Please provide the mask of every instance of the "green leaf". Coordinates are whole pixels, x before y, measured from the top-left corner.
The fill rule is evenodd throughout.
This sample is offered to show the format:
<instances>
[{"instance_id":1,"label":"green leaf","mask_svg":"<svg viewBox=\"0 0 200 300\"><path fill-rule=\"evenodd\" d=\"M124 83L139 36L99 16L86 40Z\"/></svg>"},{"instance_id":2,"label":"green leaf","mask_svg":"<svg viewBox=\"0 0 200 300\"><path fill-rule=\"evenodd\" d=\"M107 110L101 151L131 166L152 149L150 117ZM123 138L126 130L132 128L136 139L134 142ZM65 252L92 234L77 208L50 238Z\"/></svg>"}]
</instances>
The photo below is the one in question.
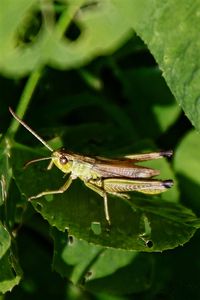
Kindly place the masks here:
<instances>
[{"instance_id":1,"label":"green leaf","mask_svg":"<svg viewBox=\"0 0 200 300\"><path fill-rule=\"evenodd\" d=\"M53 268L63 276L67 276L68 274L70 280L75 284L82 282L88 267L92 262L96 260L96 259L103 249L101 246L90 245L84 241L80 241L72 237L68 238L68 234L57 230L53 227L51 233L53 237L54 241L54 251Z\"/></svg>"},{"instance_id":2,"label":"green leaf","mask_svg":"<svg viewBox=\"0 0 200 300\"><path fill-rule=\"evenodd\" d=\"M2 224L0 221L0 260L9 248L11 243L11 239L10 235L7 230Z\"/></svg>"},{"instance_id":3,"label":"green leaf","mask_svg":"<svg viewBox=\"0 0 200 300\"><path fill-rule=\"evenodd\" d=\"M122 18L129 20L130 24L136 32L145 42L161 68L164 77L172 92L179 103L194 126L200 131L200 97L199 93L200 77L199 66L200 68L200 60L199 49L200 47L199 32L200 21L198 12L200 8L200 1L184 0L180 3L175 0L171 0L166 2L157 0L138 0L134 1L130 0L127 1L113 0L117 8L122 14Z\"/></svg>"},{"instance_id":4,"label":"green leaf","mask_svg":"<svg viewBox=\"0 0 200 300\"><path fill-rule=\"evenodd\" d=\"M191 240L191 241L182 247L178 247L173 251L167 251L162 253L158 253L154 254L155 261L154 270L154 278L151 287L143 295L143 299L160 299L162 294L162 299L174 299L178 300L187 299L198 299L200 294L199 280L200 272L200 267L198 263L200 247L200 230L195 235Z\"/></svg>"},{"instance_id":5,"label":"green leaf","mask_svg":"<svg viewBox=\"0 0 200 300\"><path fill-rule=\"evenodd\" d=\"M153 269L153 260L151 255L132 251L128 251L113 249L106 249L100 246L89 244L85 241L75 239L71 240L66 233L62 233L54 229L53 231L54 247L54 255L53 268L63 276L66 277L75 284L79 284L89 291L113 294L127 294L135 292L136 293L148 289L152 281Z\"/></svg>"},{"instance_id":6,"label":"green leaf","mask_svg":"<svg viewBox=\"0 0 200 300\"><path fill-rule=\"evenodd\" d=\"M0 206L4 204L4 203L7 198L10 181L12 174L12 173L9 162L11 144L9 139L3 139L0 144Z\"/></svg>"},{"instance_id":7,"label":"green leaf","mask_svg":"<svg viewBox=\"0 0 200 300\"><path fill-rule=\"evenodd\" d=\"M2 0L0 4L0 42L2 46L0 52L0 66L1 72L5 73L10 72L14 69L15 70L16 64L15 59L18 57L23 56L23 60L25 65L27 64L25 55L20 54L21 51L16 47L17 42L17 38L18 28L22 25L26 15L28 15L35 2L34 0L28 1L24 0L20 0L14 3L12 0ZM10 22L7 22L9 18ZM13 62L13 68L11 67Z\"/></svg>"},{"instance_id":8,"label":"green leaf","mask_svg":"<svg viewBox=\"0 0 200 300\"><path fill-rule=\"evenodd\" d=\"M24 210L26 206L26 203L22 203L20 197L19 192L16 187L12 179L12 169L10 165L11 148L12 142L9 138L4 138L0 144L0 203L1 207L0 214L0 221L9 232L11 232L16 222L21 222L22 215Z\"/></svg>"},{"instance_id":9,"label":"green leaf","mask_svg":"<svg viewBox=\"0 0 200 300\"><path fill-rule=\"evenodd\" d=\"M9 193L11 184L12 172L10 165L10 155L11 141L8 139L3 139L0 144L0 189L0 203L1 207L0 214L1 221L0 222L0 271L0 293L4 293L8 291L11 291L14 286L18 284L21 278L22 274L18 261L17 255L13 249L13 242L11 245L11 236L7 228L12 228L15 218L14 216L16 209L13 205L13 203L15 207L16 201L13 197L9 197Z\"/></svg>"},{"instance_id":10,"label":"green leaf","mask_svg":"<svg viewBox=\"0 0 200 300\"><path fill-rule=\"evenodd\" d=\"M46 30L45 26L40 30L33 43L30 43L21 45L17 38L19 28L28 26L30 15L35 15L35 10L34 1L26 1L22 0L15 2L4 0L0 5L0 16L2 32L1 37L0 66L1 71L8 74L22 75L33 70L34 68L45 64L49 64L55 67L64 69L77 67L83 65L96 56L106 53L112 52L120 46L130 35L131 26L145 42L156 59L166 81L175 97L192 123L199 131L200 125L199 85L200 77L198 70L200 62L198 51L199 48L198 29L199 20L197 12L200 6L200 3L196 2L192 7L191 12L192 17L188 17L188 7L190 1L186 0L182 1L181 8L176 0L171 0L164 4L163 2L150 0L122 1L117 0L107 1L101 1L101 5L85 8L80 8L74 20L81 32L75 41L70 41L66 39L61 39L57 37L57 29L53 27L51 31ZM9 27L7 23L8 18L10 20Z\"/></svg>"},{"instance_id":11,"label":"green leaf","mask_svg":"<svg viewBox=\"0 0 200 300\"><path fill-rule=\"evenodd\" d=\"M130 201L125 201L119 198L114 197L110 197L108 202L112 225L110 232L107 231L107 224L105 220L102 198L92 191L88 189L77 179L64 194L54 195L33 200L32 204L35 208L52 226L56 226L61 231L69 230L69 234L84 240L101 246L125 249L145 251L159 251L176 247L183 244L189 240L199 226L200 222L190 210L180 205L176 205L152 196L144 197L132 196ZM14 159L14 173L17 185L23 194L27 197L49 189L53 190L57 189L65 182L60 171L55 168L48 172L45 169L45 163L35 164L23 171L22 168L24 161L34 157L34 152L18 146L14 150L12 155ZM93 229L97 221L101 229L97 231Z\"/></svg>"},{"instance_id":12,"label":"green leaf","mask_svg":"<svg viewBox=\"0 0 200 300\"><path fill-rule=\"evenodd\" d=\"M129 102L129 112L134 120L134 124L141 137L156 138L160 136L164 132L174 123L180 113L180 107L174 102L174 98L170 92L159 70L155 68L131 68L120 72L120 77L123 84L124 93Z\"/></svg>"},{"instance_id":13,"label":"green leaf","mask_svg":"<svg viewBox=\"0 0 200 300\"><path fill-rule=\"evenodd\" d=\"M183 196L183 201L187 206L191 207L200 214L200 168L199 160L200 162L200 137L198 133L194 131L190 131L182 140L178 146L175 153L174 164L174 168L177 173L177 178L178 176L180 186Z\"/></svg>"},{"instance_id":14,"label":"green leaf","mask_svg":"<svg viewBox=\"0 0 200 300\"><path fill-rule=\"evenodd\" d=\"M14 3L9 0L0 3L0 27L3 28L3 35L1 35L1 41L0 60L0 66L1 72L14 75L22 75L33 70L37 67L45 64L49 64L55 68L65 69L79 66L84 64L98 55L113 52L123 42L130 36L130 30L126 19L121 19L121 14L115 7L111 1L101 1L101 5L96 5L80 8L81 4L71 2L68 6L64 7L60 18L69 18L69 22L73 20L79 29L81 34L73 42L66 38L61 38L58 34L60 27L59 21L54 26L52 22L50 27L44 20L43 26L36 35L32 41L26 44L21 41L18 36L20 31L28 28L36 12L35 1L28 1L21 0ZM53 15L53 5L49 7ZM42 6L41 8L41 14L43 17ZM7 20L10 20L8 28ZM71 11L75 10L73 15ZM69 15L65 15L68 11Z\"/></svg>"},{"instance_id":15,"label":"green leaf","mask_svg":"<svg viewBox=\"0 0 200 300\"><path fill-rule=\"evenodd\" d=\"M112 1L108 1L102 0L100 5L93 6L93 8L88 7L80 10L75 19L76 24L79 26L81 33L77 40L70 42L66 40L64 41L59 41L56 45L55 40L51 39L50 49L52 49L52 57L51 57L54 66L64 69L75 66L79 66L86 63L96 56L103 54L108 54L113 52L126 40L127 40L131 33L129 25L126 19L121 19L121 14L116 8Z\"/></svg>"},{"instance_id":16,"label":"green leaf","mask_svg":"<svg viewBox=\"0 0 200 300\"><path fill-rule=\"evenodd\" d=\"M39 232L33 226L32 230L26 223L19 232L17 240L17 251L18 249L20 263L23 269L23 279L18 286L14 288L11 295L9 295L10 299L53 299L59 297L56 299L68 299L63 296L66 294L66 280L62 280L60 276L56 272L52 272L51 262L52 260L52 249L51 244L49 240L48 229L48 225L39 218L36 218L29 220L29 226L31 221L34 223L36 220L36 226L38 226L40 230L40 234L36 234ZM41 226L43 227L45 224L47 228L46 227L41 235Z\"/></svg>"},{"instance_id":17,"label":"green leaf","mask_svg":"<svg viewBox=\"0 0 200 300\"><path fill-rule=\"evenodd\" d=\"M1 271L0 274L0 293L4 293L8 291L11 291L14 286L18 284L19 284L20 281L22 276L22 272L15 254L14 253L10 248L0 260L0 267Z\"/></svg>"}]
</instances>

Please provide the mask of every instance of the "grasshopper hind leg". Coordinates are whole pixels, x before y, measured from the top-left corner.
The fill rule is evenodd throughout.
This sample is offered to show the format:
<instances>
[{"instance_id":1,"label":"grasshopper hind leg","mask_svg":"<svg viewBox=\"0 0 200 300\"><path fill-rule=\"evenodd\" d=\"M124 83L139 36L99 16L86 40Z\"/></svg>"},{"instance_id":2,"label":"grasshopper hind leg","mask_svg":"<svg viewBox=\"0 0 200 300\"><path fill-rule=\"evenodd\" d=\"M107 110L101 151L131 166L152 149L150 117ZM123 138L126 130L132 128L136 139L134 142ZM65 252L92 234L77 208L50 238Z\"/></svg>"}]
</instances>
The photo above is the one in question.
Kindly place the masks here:
<instances>
[{"instance_id":1,"label":"grasshopper hind leg","mask_svg":"<svg viewBox=\"0 0 200 300\"><path fill-rule=\"evenodd\" d=\"M105 191L103 196L104 202L104 211L106 219L110 227L111 223L109 214L108 205L107 193Z\"/></svg>"},{"instance_id":2,"label":"grasshopper hind leg","mask_svg":"<svg viewBox=\"0 0 200 300\"><path fill-rule=\"evenodd\" d=\"M111 225L110 217L109 213L108 204L107 194L106 191L102 190L104 189L96 185L92 182L88 181L84 181L85 185L92 190L97 193L103 198L104 202L104 212L106 220L107 221L109 226Z\"/></svg>"},{"instance_id":3,"label":"grasshopper hind leg","mask_svg":"<svg viewBox=\"0 0 200 300\"><path fill-rule=\"evenodd\" d=\"M110 194L117 197L128 200L129 198L130 200L130 196L127 194L116 192L109 192L109 194Z\"/></svg>"}]
</instances>

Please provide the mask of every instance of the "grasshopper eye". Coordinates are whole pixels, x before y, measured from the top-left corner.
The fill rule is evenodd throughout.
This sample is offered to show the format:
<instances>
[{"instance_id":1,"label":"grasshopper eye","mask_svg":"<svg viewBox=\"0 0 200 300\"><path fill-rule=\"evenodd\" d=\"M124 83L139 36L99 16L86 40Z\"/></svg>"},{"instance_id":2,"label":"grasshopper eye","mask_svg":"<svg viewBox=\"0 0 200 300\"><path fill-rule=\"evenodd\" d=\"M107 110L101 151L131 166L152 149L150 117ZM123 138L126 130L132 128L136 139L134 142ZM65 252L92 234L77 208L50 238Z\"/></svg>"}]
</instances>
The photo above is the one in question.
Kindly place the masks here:
<instances>
[{"instance_id":1,"label":"grasshopper eye","mask_svg":"<svg viewBox=\"0 0 200 300\"><path fill-rule=\"evenodd\" d=\"M60 164L64 165L68 162L68 158L67 160L66 156L63 155L59 158Z\"/></svg>"}]
</instances>

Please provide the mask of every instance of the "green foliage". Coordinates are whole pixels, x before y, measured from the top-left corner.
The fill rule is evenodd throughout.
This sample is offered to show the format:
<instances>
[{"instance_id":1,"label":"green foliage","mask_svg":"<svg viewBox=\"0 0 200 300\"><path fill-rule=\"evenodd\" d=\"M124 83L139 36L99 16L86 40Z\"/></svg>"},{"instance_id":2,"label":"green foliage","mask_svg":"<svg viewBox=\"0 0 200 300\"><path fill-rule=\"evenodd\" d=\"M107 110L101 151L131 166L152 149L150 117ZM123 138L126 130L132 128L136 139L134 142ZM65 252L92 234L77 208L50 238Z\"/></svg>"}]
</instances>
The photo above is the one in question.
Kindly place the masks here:
<instances>
[{"instance_id":1,"label":"green foliage","mask_svg":"<svg viewBox=\"0 0 200 300\"><path fill-rule=\"evenodd\" d=\"M200 189L199 191L200 179L199 166L198 162L200 158L199 148L200 150L200 141L198 133L192 130L183 138L183 139L177 147L176 154L174 160L174 167L177 173L181 190L184 196L183 199L184 203L194 209L199 213L199 205L198 200L200 196ZM192 196L195 195L195 197Z\"/></svg>"},{"instance_id":2,"label":"green foliage","mask_svg":"<svg viewBox=\"0 0 200 300\"><path fill-rule=\"evenodd\" d=\"M198 36L198 32L196 28L200 23L198 12L200 8L200 3L198 0L194 2L189 0L185 0L181 2L181 6L176 0L172 0L165 2L150 0L138 0L134 1L130 0L126 1L114 0L117 9L119 9L126 20L129 20L130 24L141 38L143 39L156 59L170 89L192 123L200 131L200 111L199 88L200 74L199 72L200 58L198 54L200 43Z\"/></svg>"},{"instance_id":3,"label":"green foliage","mask_svg":"<svg viewBox=\"0 0 200 300\"><path fill-rule=\"evenodd\" d=\"M93 292L120 294L138 292L145 290L150 286L152 280L153 258L151 255L147 255L134 251L123 251L123 250L107 248L95 245L90 245L84 241L73 239L68 242L68 236L54 229L52 233L54 240L54 255L53 268L64 276L67 272L71 281L75 284L79 284Z\"/></svg>"},{"instance_id":4,"label":"green foliage","mask_svg":"<svg viewBox=\"0 0 200 300\"><path fill-rule=\"evenodd\" d=\"M198 280L200 269L197 263L199 251L200 206L199 202L200 190L200 138L182 112L182 108L196 129L200 130L199 81L199 16L200 2L185 0L180 4L174 0L165 2L148 0L132 1L106 0L98 1L70 0L48 1L2 0L0 4L0 85L1 89L0 104L1 133L0 140L0 293L4 299L125 299L138 297L142 299L198 299L200 295ZM50 155L49 151L41 147L38 141L15 121L8 112L8 106L13 107L19 116L24 119L55 149L62 146L82 154L115 157L140 152L155 151L159 149L174 149L174 158L151 161L142 164L160 170L159 179L174 179L174 187L159 196L142 196L137 193L132 193L129 201L109 195L108 202L112 225L109 231L104 215L102 198L85 186L78 178L64 194L44 197L28 203L27 198L45 190L57 189L67 180L57 168L47 171L48 161L39 162L24 168L26 161Z\"/></svg>"}]
</instances>

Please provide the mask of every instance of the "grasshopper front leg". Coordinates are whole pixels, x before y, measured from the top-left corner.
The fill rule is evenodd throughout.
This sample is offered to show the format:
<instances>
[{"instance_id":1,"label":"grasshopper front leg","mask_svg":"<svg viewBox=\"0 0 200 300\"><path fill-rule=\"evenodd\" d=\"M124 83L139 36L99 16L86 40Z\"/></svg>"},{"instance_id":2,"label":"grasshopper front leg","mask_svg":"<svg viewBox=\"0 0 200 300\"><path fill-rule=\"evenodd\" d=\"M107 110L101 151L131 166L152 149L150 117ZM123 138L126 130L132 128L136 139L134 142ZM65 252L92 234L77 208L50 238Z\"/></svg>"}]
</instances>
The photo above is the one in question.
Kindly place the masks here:
<instances>
[{"instance_id":1,"label":"grasshopper front leg","mask_svg":"<svg viewBox=\"0 0 200 300\"><path fill-rule=\"evenodd\" d=\"M59 188L58 190L54 190L46 191L40 193L34 196L29 197L28 200L28 201L32 201L31 200L39 198L46 195L56 194L60 194L65 192L68 189L72 182L73 179L70 175L67 181L66 181L64 185Z\"/></svg>"}]
</instances>

